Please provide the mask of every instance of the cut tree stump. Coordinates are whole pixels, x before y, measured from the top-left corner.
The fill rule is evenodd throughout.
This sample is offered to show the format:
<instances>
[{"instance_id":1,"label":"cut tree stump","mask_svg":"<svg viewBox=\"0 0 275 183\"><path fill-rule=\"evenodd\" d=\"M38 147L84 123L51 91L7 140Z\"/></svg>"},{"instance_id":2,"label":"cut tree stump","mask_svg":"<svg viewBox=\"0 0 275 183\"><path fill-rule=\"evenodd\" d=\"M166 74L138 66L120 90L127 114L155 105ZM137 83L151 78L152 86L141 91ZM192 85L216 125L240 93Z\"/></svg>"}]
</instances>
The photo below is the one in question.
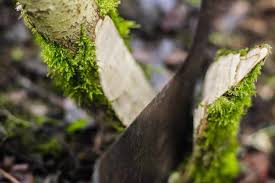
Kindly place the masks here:
<instances>
[{"instance_id":1,"label":"cut tree stump","mask_svg":"<svg viewBox=\"0 0 275 183\"><path fill-rule=\"evenodd\" d=\"M239 168L237 156L238 144L237 138L239 127L239 122L252 102L251 98L255 93L255 83L259 74L264 61L270 53L270 45L262 45L251 49L246 49L238 51L223 51L219 52L215 61L209 68L205 78L202 97L202 101L198 106L194 113L194 145L192 155L182 172L176 181L169 181L182 183L191 182L202 182L200 183L216 182L231 183L239 172Z\"/></svg>"},{"instance_id":2,"label":"cut tree stump","mask_svg":"<svg viewBox=\"0 0 275 183\"><path fill-rule=\"evenodd\" d=\"M204 84L203 92L202 101L199 105L199 107L195 110L194 115L194 123L195 131L197 130L201 123L205 118L207 116L206 107L213 103L220 97L233 87L242 81L252 70L255 66L261 62L263 62L270 52L270 46L266 45L256 47L250 50L246 55L242 56L238 53L234 54L234 53L219 57L218 60L213 63L208 70L206 76Z\"/></svg>"}]
</instances>

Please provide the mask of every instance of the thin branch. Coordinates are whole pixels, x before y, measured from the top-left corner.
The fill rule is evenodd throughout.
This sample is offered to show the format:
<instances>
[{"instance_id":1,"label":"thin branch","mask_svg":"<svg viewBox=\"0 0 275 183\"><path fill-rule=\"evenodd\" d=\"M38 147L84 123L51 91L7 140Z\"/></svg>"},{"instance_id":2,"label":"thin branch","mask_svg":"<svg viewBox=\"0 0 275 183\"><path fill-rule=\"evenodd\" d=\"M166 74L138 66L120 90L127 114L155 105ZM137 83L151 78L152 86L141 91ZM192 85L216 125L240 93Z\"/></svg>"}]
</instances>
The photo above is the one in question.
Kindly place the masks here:
<instances>
[{"instance_id":1,"label":"thin branch","mask_svg":"<svg viewBox=\"0 0 275 183\"><path fill-rule=\"evenodd\" d=\"M6 179L10 181L12 183L20 183L20 181L19 181L10 174L2 169L0 167L0 175L1 175Z\"/></svg>"}]
</instances>

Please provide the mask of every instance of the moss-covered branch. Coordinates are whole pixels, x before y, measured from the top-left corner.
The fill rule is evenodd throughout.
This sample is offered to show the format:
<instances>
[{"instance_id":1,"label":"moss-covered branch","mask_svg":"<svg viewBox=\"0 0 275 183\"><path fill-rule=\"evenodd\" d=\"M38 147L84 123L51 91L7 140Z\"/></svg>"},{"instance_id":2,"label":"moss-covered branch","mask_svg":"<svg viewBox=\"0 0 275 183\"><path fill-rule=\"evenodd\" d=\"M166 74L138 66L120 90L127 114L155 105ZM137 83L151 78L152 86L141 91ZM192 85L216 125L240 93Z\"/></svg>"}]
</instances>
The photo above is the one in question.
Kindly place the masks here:
<instances>
[{"instance_id":1,"label":"moss-covered branch","mask_svg":"<svg viewBox=\"0 0 275 183\"><path fill-rule=\"evenodd\" d=\"M251 96L255 94L255 81L260 73L261 63L259 63L248 76L235 87L226 92L223 96L219 98L212 104L207 107L207 125L203 131L197 137L192 161L191 174L192 179L197 183L221 183L219 182L227 183L231 183L239 171L239 167L236 153L238 148L237 135L239 127L239 122L247 109L251 104Z\"/></svg>"},{"instance_id":2,"label":"moss-covered branch","mask_svg":"<svg viewBox=\"0 0 275 183\"><path fill-rule=\"evenodd\" d=\"M245 113L247 109L251 104L251 98L255 93L255 83L259 74L264 61L270 50L269 45L261 45L250 50L246 49L238 51L233 51L223 50L218 52L216 61L207 72L202 101L195 113L195 130L194 134L195 142L193 153L184 169L184 173L175 181L180 183L191 181L197 183L231 183L239 172L239 165L236 155L238 147L237 136L240 119Z\"/></svg>"},{"instance_id":3,"label":"moss-covered branch","mask_svg":"<svg viewBox=\"0 0 275 183\"><path fill-rule=\"evenodd\" d=\"M79 103L86 106L95 106L111 113L116 114L125 126L128 126L135 117L150 101L154 95L154 91L149 85L143 73L139 67L134 61L121 36L127 38L131 27L135 25L133 22L125 20L118 15L117 8L119 0L79 0L74 1L66 0L19 0L18 8L22 10L22 15L29 28L34 32L37 41L42 49L42 55L45 62L49 67L49 73L64 90L66 95L73 97Z\"/></svg>"},{"instance_id":4,"label":"moss-covered branch","mask_svg":"<svg viewBox=\"0 0 275 183\"><path fill-rule=\"evenodd\" d=\"M108 100L105 97L101 88L99 78L98 71L98 67L95 58L95 46L93 42L89 39L84 31L83 31L79 38L78 45L78 49L74 54L67 49L57 44L47 42L40 34L36 33L36 40L41 47L42 53L42 57L44 61L49 67L49 73L51 77L53 77L57 85L62 87L66 95L70 96L76 100L78 104L82 105L87 106L93 102L100 105L108 104Z\"/></svg>"}]
</instances>

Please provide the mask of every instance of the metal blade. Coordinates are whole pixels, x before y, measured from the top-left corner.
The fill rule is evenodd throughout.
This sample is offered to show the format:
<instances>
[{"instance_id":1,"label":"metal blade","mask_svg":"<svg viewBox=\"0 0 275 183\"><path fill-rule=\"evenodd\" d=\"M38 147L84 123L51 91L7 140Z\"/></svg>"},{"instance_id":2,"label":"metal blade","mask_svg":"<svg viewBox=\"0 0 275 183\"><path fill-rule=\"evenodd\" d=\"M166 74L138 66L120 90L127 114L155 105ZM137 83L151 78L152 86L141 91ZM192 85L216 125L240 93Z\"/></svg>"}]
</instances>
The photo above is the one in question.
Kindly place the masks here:
<instances>
[{"instance_id":1,"label":"metal blade","mask_svg":"<svg viewBox=\"0 0 275 183\"><path fill-rule=\"evenodd\" d=\"M203 0L202 5L200 19L191 53L182 67L175 76L169 83L143 111L119 138L101 158L94 174L94 183L158 183L167 182L167 179L170 174L192 150L192 136L193 132L192 115L192 111L193 95L196 81L201 74L201 69L204 62L205 49L207 46L208 38L212 25L213 18L223 0Z\"/></svg>"}]
</instances>

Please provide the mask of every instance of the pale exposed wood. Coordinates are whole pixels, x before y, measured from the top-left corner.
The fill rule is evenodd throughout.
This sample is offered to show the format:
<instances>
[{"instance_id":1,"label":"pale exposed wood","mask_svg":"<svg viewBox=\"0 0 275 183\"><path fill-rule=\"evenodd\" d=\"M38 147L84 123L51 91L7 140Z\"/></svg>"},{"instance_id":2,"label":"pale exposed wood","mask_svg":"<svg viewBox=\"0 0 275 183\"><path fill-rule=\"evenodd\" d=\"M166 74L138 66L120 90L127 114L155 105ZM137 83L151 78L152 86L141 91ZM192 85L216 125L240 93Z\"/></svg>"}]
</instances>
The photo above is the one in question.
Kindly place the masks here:
<instances>
[{"instance_id":1,"label":"pale exposed wood","mask_svg":"<svg viewBox=\"0 0 275 183\"><path fill-rule=\"evenodd\" d=\"M12 183L20 183L17 179L12 176L12 175L0 168L0 175L7 179L8 180Z\"/></svg>"},{"instance_id":2,"label":"pale exposed wood","mask_svg":"<svg viewBox=\"0 0 275 183\"><path fill-rule=\"evenodd\" d=\"M155 95L155 93L147 82L143 72L134 60L127 47L125 46L123 41L120 37L112 21L109 17L105 17L105 19L98 22L96 29L96 53L99 67L100 67L99 71L102 85L105 94L109 100L111 100L113 108L116 113L125 126L129 126L130 124L144 108L153 98Z\"/></svg>"},{"instance_id":3,"label":"pale exposed wood","mask_svg":"<svg viewBox=\"0 0 275 183\"><path fill-rule=\"evenodd\" d=\"M145 107L155 95L155 92L146 79L141 69L134 60L116 29L116 28L111 19L107 16L103 18L99 16L99 10L94 0L77 0L73 1L69 0L18 0L23 11L28 17L33 27L40 33L51 40L56 42L75 51L79 38L81 26L86 29L91 38L96 44L96 59L98 62L100 79L105 96L112 102L112 107L115 112L124 125L128 126Z\"/></svg>"},{"instance_id":4,"label":"pale exposed wood","mask_svg":"<svg viewBox=\"0 0 275 183\"><path fill-rule=\"evenodd\" d=\"M201 123L206 117L207 115L207 109L206 111L207 106L213 103L220 97L233 87L237 85L241 81L245 78L246 75L250 73L253 68L259 63L262 62L269 53L269 46L261 46L250 50L244 57L239 54L231 54L219 57L216 62L213 63L208 70L205 80L204 85L202 101L198 107L195 111L194 116L194 125L196 130Z\"/></svg>"}]
</instances>

